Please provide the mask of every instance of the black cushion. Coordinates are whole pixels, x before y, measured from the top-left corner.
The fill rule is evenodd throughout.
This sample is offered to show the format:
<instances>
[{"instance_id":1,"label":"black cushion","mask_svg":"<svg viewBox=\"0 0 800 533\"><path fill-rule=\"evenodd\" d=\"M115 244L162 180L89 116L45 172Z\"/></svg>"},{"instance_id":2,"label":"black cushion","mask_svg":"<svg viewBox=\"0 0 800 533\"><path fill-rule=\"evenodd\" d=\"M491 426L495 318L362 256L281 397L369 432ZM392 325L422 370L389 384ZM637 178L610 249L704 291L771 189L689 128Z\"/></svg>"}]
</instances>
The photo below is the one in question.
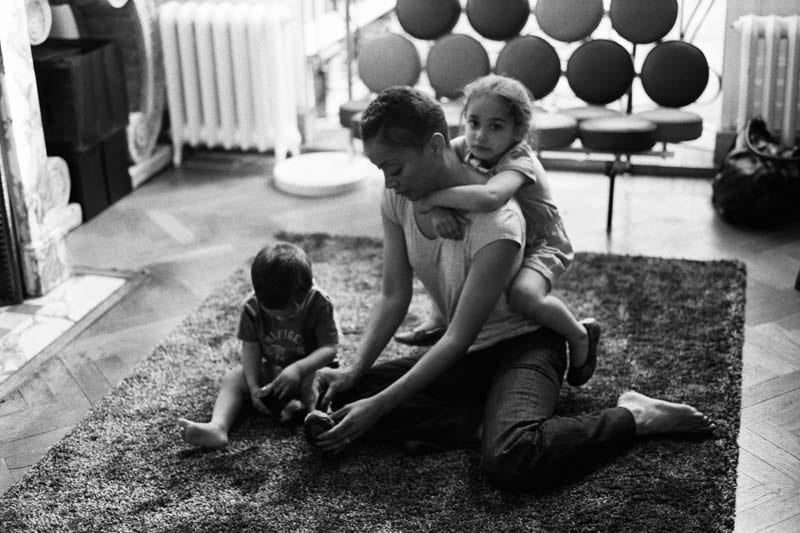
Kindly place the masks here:
<instances>
[{"instance_id":1,"label":"black cushion","mask_svg":"<svg viewBox=\"0 0 800 533\"><path fill-rule=\"evenodd\" d=\"M396 7L396 13L398 21L405 32L418 39L436 39L452 31L458 21L461 11L461 6L459 0L398 0Z\"/></svg>"},{"instance_id":2,"label":"black cushion","mask_svg":"<svg viewBox=\"0 0 800 533\"><path fill-rule=\"evenodd\" d=\"M481 44L473 37L463 34L449 34L436 41L430 50L427 59L426 70L430 84L438 97L453 99L461 97L466 84L478 78L490 73L490 64L488 54Z\"/></svg>"},{"instance_id":3,"label":"black cushion","mask_svg":"<svg viewBox=\"0 0 800 533\"><path fill-rule=\"evenodd\" d=\"M643 88L649 97L659 105L667 107L682 107L695 101L704 91L708 82L709 74L709 69L707 61L702 51L693 45L683 41L669 41L658 44L650 51L645 59L640 76Z\"/></svg>"},{"instance_id":4,"label":"black cushion","mask_svg":"<svg viewBox=\"0 0 800 533\"><path fill-rule=\"evenodd\" d=\"M583 106L579 107L562 109L561 112L574 118L579 122L597 118L603 118L621 116L625 114L622 112L602 106L591 105L589 106Z\"/></svg>"},{"instance_id":5,"label":"black cushion","mask_svg":"<svg viewBox=\"0 0 800 533\"><path fill-rule=\"evenodd\" d=\"M422 68L418 51L412 42L407 38L397 34L389 33L378 37L366 43L362 48L358 57L358 75L370 91L377 93L389 87L397 85L414 86L419 79Z\"/></svg>"},{"instance_id":6,"label":"black cushion","mask_svg":"<svg viewBox=\"0 0 800 533\"><path fill-rule=\"evenodd\" d=\"M467 0L466 11L468 19L473 28L482 36L488 39L503 41L518 36L526 24L530 14L530 5L528 0Z\"/></svg>"},{"instance_id":7,"label":"black cushion","mask_svg":"<svg viewBox=\"0 0 800 533\"><path fill-rule=\"evenodd\" d=\"M656 125L648 120L631 116L602 118L587 120L579 124L579 134L582 144L588 149L595 151L601 151L617 153L631 153L650 150L654 145L656 141L655 135Z\"/></svg>"},{"instance_id":8,"label":"black cushion","mask_svg":"<svg viewBox=\"0 0 800 533\"><path fill-rule=\"evenodd\" d=\"M615 41L604 39L594 39L583 44L573 52L568 61L566 73L568 83L577 97L591 104L604 105L620 98L627 93L635 75L633 61L628 51Z\"/></svg>"},{"instance_id":9,"label":"black cushion","mask_svg":"<svg viewBox=\"0 0 800 533\"><path fill-rule=\"evenodd\" d=\"M666 35L674 25L678 14L678 0L612 0L609 11L612 27L624 38L634 43L649 43L657 41Z\"/></svg>"},{"instance_id":10,"label":"black cushion","mask_svg":"<svg viewBox=\"0 0 800 533\"><path fill-rule=\"evenodd\" d=\"M534 12L540 29L550 37L563 42L574 42L588 38L601 22L604 13L603 0L537 0Z\"/></svg>"},{"instance_id":11,"label":"black cushion","mask_svg":"<svg viewBox=\"0 0 800 533\"><path fill-rule=\"evenodd\" d=\"M653 122L656 126L656 130L655 134L657 142L664 142L673 143L687 141L697 139L702 135L703 127L702 117L692 112L669 108L660 108L636 113L632 115Z\"/></svg>"},{"instance_id":12,"label":"black cushion","mask_svg":"<svg viewBox=\"0 0 800 533\"><path fill-rule=\"evenodd\" d=\"M551 93L558 83L561 73L561 66L559 56L551 44L537 36L525 35L509 41L500 52L496 61L495 72L501 75L512 77L523 83L531 92L535 99L540 99Z\"/></svg>"},{"instance_id":13,"label":"black cushion","mask_svg":"<svg viewBox=\"0 0 800 533\"><path fill-rule=\"evenodd\" d=\"M531 122L531 133L534 140L535 147L539 150L555 150L567 147L573 143L577 137L578 133L578 123L573 117L560 113L552 113L539 110L534 110Z\"/></svg>"}]
</instances>

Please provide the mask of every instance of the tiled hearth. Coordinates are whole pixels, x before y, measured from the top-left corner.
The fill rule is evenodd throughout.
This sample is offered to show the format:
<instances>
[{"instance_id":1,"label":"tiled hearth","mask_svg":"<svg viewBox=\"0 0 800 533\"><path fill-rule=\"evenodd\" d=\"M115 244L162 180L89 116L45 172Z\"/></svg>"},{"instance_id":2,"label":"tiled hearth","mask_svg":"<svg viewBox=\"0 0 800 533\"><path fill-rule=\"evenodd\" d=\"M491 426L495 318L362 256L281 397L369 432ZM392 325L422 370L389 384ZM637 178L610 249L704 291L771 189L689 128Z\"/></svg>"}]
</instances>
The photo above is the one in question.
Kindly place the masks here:
<instances>
[{"instance_id":1,"label":"tiled hearth","mask_svg":"<svg viewBox=\"0 0 800 533\"><path fill-rule=\"evenodd\" d=\"M46 357L45 351L75 336L95 318L126 293L126 285L131 283L129 274L122 272L118 274L87 271L78 271L73 276L43 297L28 299L18 305L0 307L0 397L14 384L19 382L40 363L36 356Z\"/></svg>"}]
</instances>

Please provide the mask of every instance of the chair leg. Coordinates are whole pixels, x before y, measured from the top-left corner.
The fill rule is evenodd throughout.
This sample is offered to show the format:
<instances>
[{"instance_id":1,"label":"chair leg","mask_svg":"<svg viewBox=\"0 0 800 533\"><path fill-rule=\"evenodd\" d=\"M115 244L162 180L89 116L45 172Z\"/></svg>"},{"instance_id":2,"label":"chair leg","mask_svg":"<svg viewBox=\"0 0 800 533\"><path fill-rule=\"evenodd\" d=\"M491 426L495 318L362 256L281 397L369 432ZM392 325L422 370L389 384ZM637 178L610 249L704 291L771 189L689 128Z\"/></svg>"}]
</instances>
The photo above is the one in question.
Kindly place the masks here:
<instances>
[{"instance_id":1,"label":"chair leg","mask_svg":"<svg viewBox=\"0 0 800 533\"><path fill-rule=\"evenodd\" d=\"M613 210L615 183L615 179L618 174L626 172L630 166L630 162L622 160L621 155L617 154L614 161L607 162L605 167L606 171L605 173L609 178L609 190L608 199L607 218L606 233L610 235L612 226Z\"/></svg>"},{"instance_id":2,"label":"chair leg","mask_svg":"<svg viewBox=\"0 0 800 533\"><path fill-rule=\"evenodd\" d=\"M609 178L609 190L608 197L607 218L606 233L610 235L612 226L613 205L615 184L616 170L614 163L607 163L606 174Z\"/></svg>"}]
</instances>

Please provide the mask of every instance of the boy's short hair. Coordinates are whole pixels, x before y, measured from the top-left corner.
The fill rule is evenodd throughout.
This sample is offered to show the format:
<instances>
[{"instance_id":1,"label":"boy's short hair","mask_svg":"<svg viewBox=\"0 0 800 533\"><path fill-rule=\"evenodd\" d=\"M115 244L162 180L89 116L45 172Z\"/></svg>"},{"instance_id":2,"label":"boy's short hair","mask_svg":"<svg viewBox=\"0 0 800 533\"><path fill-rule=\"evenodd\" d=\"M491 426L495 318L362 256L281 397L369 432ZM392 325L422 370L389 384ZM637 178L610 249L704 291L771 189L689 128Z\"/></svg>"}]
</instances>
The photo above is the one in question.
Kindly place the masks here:
<instances>
[{"instance_id":1,"label":"boy's short hair","mask_svg":"<svg viewBox=\"0 0 800 533\"><path fill-rule=\"evenodd\" d=\"M394 86L384 90L371 102L363 113L361 121L362 141L368 141L378 137L386 144L398 147L410 147L421 149L428 141L434 133L441 133L449 144L448 128L444 113L440 105L431 97L417 89L406 86Z\"/></svg>"},{"instance_id":2,"label":"boy's short hair","mask_svg":"<svg viewBox=\"0 0 800 533\"><path fill-rule=\"evenodd\" d=\"M273 245L262 248L256 256L251 266L251 279L254 291L260 305L269 309L279 309L301 301L307 295L313 284L312 268L310 260L304 251L299 247L290 243L280 242Z\"/></svg>"}]
</instances>

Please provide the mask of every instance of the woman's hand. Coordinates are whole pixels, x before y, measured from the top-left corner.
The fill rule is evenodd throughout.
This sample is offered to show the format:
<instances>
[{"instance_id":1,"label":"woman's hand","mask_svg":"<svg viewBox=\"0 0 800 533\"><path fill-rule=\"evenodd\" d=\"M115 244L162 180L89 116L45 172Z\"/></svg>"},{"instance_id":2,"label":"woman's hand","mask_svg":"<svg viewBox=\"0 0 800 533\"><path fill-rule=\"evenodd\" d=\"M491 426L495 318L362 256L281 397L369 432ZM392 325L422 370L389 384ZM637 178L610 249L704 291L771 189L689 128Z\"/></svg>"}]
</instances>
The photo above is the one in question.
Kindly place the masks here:
<instances>
[{"instance_id":1,"label":"woman's hand","mask_svg":"<svg viewBox=\"0 0 800 533\"><path fill-rule=\"evenodd\" d=\"M430 212L431 219L436 230L440 237L448 239L459 240L463 239L464 235L464 230L469 223L468 219L457 211L452 209L439 207L434 207Z\"/></svg>"},{"instance_id":2,"label":"woman's hand","mask_svg":"<svg viewBox=\"0 0 800 533\"><path fill-rule=\"evenodd\" d=\"M374 425L384 412L378 398L374 396L355 401L332 413L331 417L336 424L333 428L319 435L316 444L322 450L331 453L339 452L362 436L366 431Z\"/></svg>"},{"instance_id":3,"label":"woman's hand","mask_svg":"<svg viewBox=\"0 0 800 533\"><path fill-rule=\"evenodd\" d=\"M271 383L271 390L279 399L284 400L289 398L299 387L303 377L298 368L295 364L290 364L283 369Z\"/></svg>"},{"instance_id":4,"label":"woman's hand","mask_svg":"<svg viewBox=\"0 0 800 533\"><path fill-rule=\"evenodd\" d=\"M326 410L335 394L346 390L353 386L357 378L347 368L336 368L325 367L316 371L312 386L313 390L313 396L317 398L322 395L322 399L317 402L320 409Z\"/></svg>"}]
</instances>

